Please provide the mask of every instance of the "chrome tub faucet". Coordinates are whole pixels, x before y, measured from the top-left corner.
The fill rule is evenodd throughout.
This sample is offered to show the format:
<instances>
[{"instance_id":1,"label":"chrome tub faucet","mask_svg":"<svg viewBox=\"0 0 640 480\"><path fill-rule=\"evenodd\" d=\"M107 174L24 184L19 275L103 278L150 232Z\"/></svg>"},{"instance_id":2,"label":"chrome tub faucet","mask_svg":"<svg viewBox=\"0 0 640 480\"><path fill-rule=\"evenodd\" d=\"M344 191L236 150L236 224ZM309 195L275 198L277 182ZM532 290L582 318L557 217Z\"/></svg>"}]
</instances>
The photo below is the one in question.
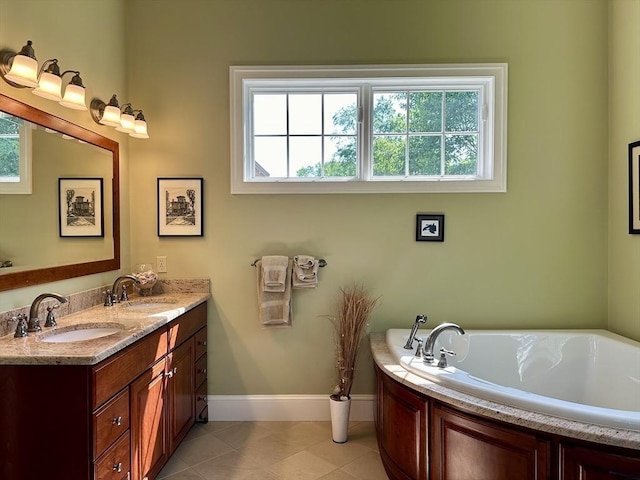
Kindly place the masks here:
<instances>
[{"instance_id":1,"label":"chrome tub faucet","mask_svg":"<svg viewBox=\"0 0 640 480\"><path fill-rule=\"evenodd\" d=\"M432 329L425 342L423 350L423 362L426 364L434 364L434 359L433 348L438 337L443 331L451 330L455 331L460 335L464 335L465 331L458 325L453 323L443 323ZM446 361L445 354L454 355L455 353L441 348L441 357L438 366L442 368L446 367Z\"/></svg>"}]
</instances>

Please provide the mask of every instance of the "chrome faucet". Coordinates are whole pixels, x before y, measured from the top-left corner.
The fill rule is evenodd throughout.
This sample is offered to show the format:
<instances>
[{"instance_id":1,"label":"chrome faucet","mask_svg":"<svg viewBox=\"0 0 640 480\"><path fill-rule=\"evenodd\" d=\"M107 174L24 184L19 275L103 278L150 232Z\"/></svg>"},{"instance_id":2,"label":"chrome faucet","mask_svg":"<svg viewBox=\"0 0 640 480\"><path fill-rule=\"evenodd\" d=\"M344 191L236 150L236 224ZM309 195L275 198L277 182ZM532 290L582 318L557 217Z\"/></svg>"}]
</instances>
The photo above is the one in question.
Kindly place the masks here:
<instances>
[{"instance_id":1,"label":"chrome faucet","mask_svg":"<svg viewBox=\"0 0 640 480\"><path fill-rule=\"evenodd\" d=\"M438 337L441 333L447 330L452 330L456 331L460 336L466 333L461 327L456 324L452 323L442 323L434 328L430 333L425 342L423 352L423 362L426 364L434 364L434 359L433 348ZM444 352L447 353L453 353L451 352Z\"/></svg>"},{"instance_id":2,"label":"chrome faucet","mask_svg":"<svg viewBox=\"0 0 640 480\"><path fill-rule=\"evenodd\" d=\"M27 325L27 332L37 332L41 331L40 323L38 317L38 309L43 299L50 298L54 298L61 303L67 303L68 299L61 295L54 293L45 293L36 297L32 303L30 310L29 317ZM52 326L56 323L48 319L46 326ZM52 313L52 309L48 312Z\"/></svg>"},{"instance_id":3,"label":"chrome faucet","mask_svg":"<svg viewBox=\"0 0 640 480\"><path fill-rule=\"evenodd\" d=\"M426 323L427 319L426 315L417 315L409 336L403 348L409 350L413 349L413 343L415 339L416 334L420 325Z\"/></svg>"},{"instance_id":4,"label":"chrome faucet","mask_svg":"<svg viewBox=\"0 0 640 480\"><path fill-rule=\"evenodd\" d=\"M140 283L138 279L132 275L123 275L116 278L112 286L111 290L107 290L107 299L105 302L105 306L111 306L116 303L128 300L128 298L126 290L126 286L123 286L119 296L117 290L121 283L125 281L129 280L136 284Z\"/></svg>"}]
</instances>

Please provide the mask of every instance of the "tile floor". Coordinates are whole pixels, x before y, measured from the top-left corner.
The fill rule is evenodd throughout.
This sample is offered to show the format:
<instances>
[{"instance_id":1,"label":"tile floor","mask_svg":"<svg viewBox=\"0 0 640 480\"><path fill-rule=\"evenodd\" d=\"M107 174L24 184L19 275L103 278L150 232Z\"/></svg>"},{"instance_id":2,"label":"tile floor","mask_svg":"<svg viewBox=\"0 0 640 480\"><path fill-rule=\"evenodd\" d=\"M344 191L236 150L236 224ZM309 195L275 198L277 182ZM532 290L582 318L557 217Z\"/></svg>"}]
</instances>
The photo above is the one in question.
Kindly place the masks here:
<instances>
[{"instance_id":1,"label":"tile floor","mask_svg":"<svg viewBox=\"0 0 640 480\"><path fill-rule=\"evenodd\" d=\"M158 479L175 480L347 480L388 480L380 460L373 422L350 422L348 441L342 445L332 442L330 422L210 422L206 424L196 424L159 475Z\"/></svg>"}]
</instances>

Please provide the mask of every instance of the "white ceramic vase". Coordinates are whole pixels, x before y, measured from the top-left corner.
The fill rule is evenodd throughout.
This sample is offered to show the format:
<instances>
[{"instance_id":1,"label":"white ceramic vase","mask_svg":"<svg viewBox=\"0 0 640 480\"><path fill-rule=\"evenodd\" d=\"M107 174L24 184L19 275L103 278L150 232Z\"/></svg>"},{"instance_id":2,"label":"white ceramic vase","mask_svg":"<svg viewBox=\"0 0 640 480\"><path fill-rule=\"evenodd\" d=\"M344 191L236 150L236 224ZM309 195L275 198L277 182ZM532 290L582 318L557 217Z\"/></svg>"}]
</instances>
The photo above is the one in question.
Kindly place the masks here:
<instances>
[{"instance_id":1,"label":"white ceramic vase","mask_svg":"<svg viewBox=\"0 0 640 480\"><path fill-rule=\"evenodd\" d=\"M330 408L332 431L332 438L335 443L344 443L347 441L351 399L347 397L343 397L343 399L334 399L333 397L329 397L330 401Z\"/></svg>"}]
</instances>

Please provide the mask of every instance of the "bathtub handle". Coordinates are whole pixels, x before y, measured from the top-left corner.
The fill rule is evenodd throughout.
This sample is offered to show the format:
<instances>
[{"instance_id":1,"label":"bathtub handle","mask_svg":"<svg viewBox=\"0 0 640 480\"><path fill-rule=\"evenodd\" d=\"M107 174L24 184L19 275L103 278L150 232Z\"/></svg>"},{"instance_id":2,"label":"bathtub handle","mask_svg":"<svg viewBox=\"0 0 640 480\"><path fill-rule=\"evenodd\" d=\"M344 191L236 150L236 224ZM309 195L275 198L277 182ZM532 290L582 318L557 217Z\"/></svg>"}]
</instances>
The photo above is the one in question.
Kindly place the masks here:
<instances>
[{"instance_id":1,"label":"bathtub handle","mask_svg":"<svg viewBox=\"0 0 640 480\"><path fill-rule=\"evenodd\" d=\"M415 357L422 357L423 345L423 340L422 338L418 338L417 341L418 343L417 348L415 353Z\"/></svg>"},{"instance_id":2,"label":"bathtub handle","mask_svg":"<svg viewBox=\"0 0 640 480\"><path fill-rule=\"evenodd\" d=\"M446 355L454 356L457 354L453 351L447 350L445 348L441 348L440 351L440 358L437 365L440 368L446 368L447 364Z\"/></svg>"}]
</instances>

